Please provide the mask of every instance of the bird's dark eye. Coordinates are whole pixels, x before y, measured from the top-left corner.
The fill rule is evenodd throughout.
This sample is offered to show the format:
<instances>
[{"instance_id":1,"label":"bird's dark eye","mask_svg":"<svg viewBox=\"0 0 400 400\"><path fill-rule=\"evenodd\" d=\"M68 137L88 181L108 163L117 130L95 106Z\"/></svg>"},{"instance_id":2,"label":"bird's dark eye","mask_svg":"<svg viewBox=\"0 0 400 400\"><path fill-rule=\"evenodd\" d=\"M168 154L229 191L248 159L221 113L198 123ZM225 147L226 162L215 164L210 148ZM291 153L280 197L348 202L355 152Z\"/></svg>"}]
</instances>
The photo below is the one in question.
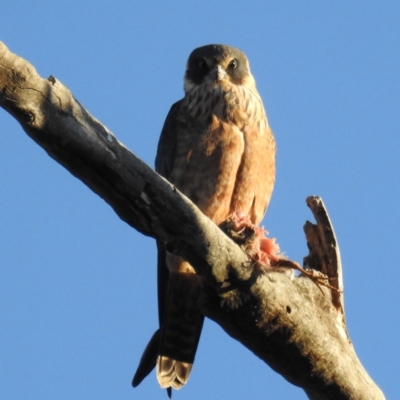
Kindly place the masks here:
<instances>
[{"instance_id":1,"label":"bird's dark eye","mask_svg":"<svg viewBox=\"0 0 400 400\"><path fill-rule=\"evenodd\" d=\"M206 71L208 68L208 66L204 58L199 58L198 63L199 68L204 71Z\"/></svg>"},{"instance_id":2,"label":"bird's dark eye","mask_svg":"<svg viewBox=\"0 0 400 400\"><path fill-rule=\"evenodd\" d=\"M234 59L229 63L229 68L232 69L236 69L237 67L238 62L236 61L238 60Z\"/></svg>"}]
</instances>

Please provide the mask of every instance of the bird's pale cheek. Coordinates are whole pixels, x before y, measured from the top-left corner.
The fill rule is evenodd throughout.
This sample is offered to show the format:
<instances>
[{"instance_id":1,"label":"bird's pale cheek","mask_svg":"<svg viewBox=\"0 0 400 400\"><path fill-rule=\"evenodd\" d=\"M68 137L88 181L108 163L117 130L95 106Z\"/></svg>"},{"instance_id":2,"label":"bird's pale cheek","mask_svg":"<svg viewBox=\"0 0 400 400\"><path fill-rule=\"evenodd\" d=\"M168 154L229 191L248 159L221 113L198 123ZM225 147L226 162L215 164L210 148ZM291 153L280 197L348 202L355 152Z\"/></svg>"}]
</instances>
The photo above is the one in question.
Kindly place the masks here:
<instances>
[{"instance_id":1,"label":"bird's pale cheek","mask_svg":"<svg viewBox=\"0 0 400 400\"><path fill-rule=\"evenodd\" d=\"M255 80L252 75L248 75L238 80L238 83L240 80L240 84L246 86L250 88L255 88L256 84L255 85Z\"/></svg>"}]
</instances>

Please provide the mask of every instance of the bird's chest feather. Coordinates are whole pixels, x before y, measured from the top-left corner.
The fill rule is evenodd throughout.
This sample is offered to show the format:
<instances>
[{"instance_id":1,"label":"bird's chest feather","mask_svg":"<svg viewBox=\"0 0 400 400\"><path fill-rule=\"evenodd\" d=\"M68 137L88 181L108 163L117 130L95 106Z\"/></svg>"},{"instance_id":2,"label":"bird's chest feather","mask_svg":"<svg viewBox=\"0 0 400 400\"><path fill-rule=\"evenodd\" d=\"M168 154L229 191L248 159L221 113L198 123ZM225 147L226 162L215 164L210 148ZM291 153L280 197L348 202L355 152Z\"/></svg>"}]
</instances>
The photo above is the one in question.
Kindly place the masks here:
<instances>
[{"instance_id":1,"label":"bird's chest feather","mask_svg":"<svg viewBox=\"0 0 400 400\"><path fill-rule=\"evenodd\" d=\"M222 159L222 151L239 150L243 151L246 133L246 126L257 125L258 131L262 131L267 124L264 110L259 96L250 90L242 86L233 85L227 81L212 85L202 85L195 88L185 96L178 118L177 143L180 156L185 154L187 163L193 162L195 153L206 160L210 157Z\"/></svg>"},{"instance_id":2,"label":"bird's chest feather","mask_svg":"<svg viewBox=\"0 0 400 400\"><path fill-rule=\"evenodd\" d=\"M256 116L254 111L260 99L252 91L245 87L234 85L228 82L222 82L218 84L208 85L202 85L195 88L187 94L182 105L180 116L181 123L187 126L192 126L200 133L210 127L212 117L216 117L222 121L232 123L240 128L249 122L249 119L262 116Z\"/></svg>"},{"instance_id":3,"label":"bird's chest feather","mask_svg":"<svg viewBox=\"0 0 400 400\"><path fill-rule=\"evenodd\" d=\"M257 181L259 176L265 175L263 170L264 166L273 162L274 154L273 141L261 101L257 94L241 86L225 85L212 89L205 87L196 88L185 97L178 119L174 166L168 179L187 196L207 215L217 223L222 222L232 211L252 212L255 197L267 198L263 189L261 194ZM260 166L260 154L269 158ZM264 214L264 206L259 214Z\"/></svg>"}]
</instances>

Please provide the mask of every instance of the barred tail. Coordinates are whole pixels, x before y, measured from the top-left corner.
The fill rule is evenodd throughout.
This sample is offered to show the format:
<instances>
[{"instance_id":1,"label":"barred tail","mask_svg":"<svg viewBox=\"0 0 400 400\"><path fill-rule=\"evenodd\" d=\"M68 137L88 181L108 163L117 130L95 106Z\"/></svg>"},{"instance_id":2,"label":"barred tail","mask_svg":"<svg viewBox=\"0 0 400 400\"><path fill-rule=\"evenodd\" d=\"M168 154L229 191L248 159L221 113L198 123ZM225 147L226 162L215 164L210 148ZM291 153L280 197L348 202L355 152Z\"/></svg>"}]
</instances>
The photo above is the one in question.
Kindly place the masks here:
<instances>
[{"instance_id":1,"label":"barred tail","mask_svg":"<svg viewBox=\"0 0 400 400\"><path fill-rule=\"evenodd\" d=\"M203 324L204 318L198 307L197 302L200 293L202 280L198 275L189 273L171 273L169 281L166 306L163 324L161 331L161 337L159 353L156 369L158 381L161 387L179 389L187 382L192 368Z\"/></svg>"}]
</instances>

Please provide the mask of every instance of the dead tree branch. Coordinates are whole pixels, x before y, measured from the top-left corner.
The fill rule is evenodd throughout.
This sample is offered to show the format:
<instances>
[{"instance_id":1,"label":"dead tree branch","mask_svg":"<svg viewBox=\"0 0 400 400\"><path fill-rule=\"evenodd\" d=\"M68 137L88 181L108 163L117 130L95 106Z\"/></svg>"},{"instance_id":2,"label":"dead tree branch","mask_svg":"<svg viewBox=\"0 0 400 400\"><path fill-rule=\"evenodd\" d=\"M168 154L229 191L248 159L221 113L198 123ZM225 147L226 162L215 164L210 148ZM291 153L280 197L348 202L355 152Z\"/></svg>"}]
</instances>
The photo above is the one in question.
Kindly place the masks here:
<instances>
[{"instance_id":1,"label":"dead tree branch","mask_svg":"<svg viewBox=\"0 0 400 400\"><path fill-rule=\"evenodd\" d=\"M26 133L51 156L108 203L122 220L145 235L158 238L172 251L187 259L204 278L207 284L200 302L205 315L214 320L231 336L235 338L290 382L303 388L310 399L384 399L383 394L366 372L357 357L346 330L342 293L322 287L318 288L311 279L303 276L292 278L286 274L274 271L262 271L254 267L242 250L169 183L158 175L123 146L109 130L87 112L64 85L54 78L42 79L28 62L10 52L4 44L0 43L0 106L16 118ZM339 252L333 229L320 198L308 198L308 203L317 221L316 225L307 222L305 230L310 252L305 261L306 266L331 278L330 285L343 290Z\"/></svg>"}]
</instances>

